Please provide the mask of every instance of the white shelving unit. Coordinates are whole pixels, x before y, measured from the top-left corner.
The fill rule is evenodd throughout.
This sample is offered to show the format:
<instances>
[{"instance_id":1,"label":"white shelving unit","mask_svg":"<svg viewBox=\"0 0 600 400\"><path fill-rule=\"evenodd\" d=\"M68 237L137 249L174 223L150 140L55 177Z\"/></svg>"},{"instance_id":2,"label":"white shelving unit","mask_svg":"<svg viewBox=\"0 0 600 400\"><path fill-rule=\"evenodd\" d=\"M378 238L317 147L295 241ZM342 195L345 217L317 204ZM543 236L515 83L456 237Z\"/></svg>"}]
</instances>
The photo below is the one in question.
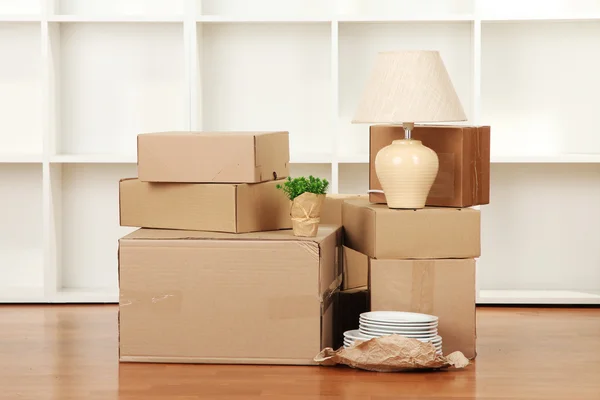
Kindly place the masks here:
<instances>
[{"instance_id":1,"label":"white shelving unit","mask_svg":"<svg viewBox=\"0 0 600 400\"><path fill-rule=\"evenodd\" d=\"M482 256L478 264L479 303L551 303L600 304L600 230L600 140L598 119L600 80L600 3L596 0L53 0L0 0L0 156L1 201L5 214L0 232L0 302L117 302L117 239L133 229L118 227L118 179L136 175L135 137L138 133L163 130L253 130L282 129L290 131L292 175L313 174L331 179L331 192L365 193L368 187L368 126L349 123L376 52L397 49L440 49L468 116L468 124L492 125L492 199L482 210Z\"/></svg>"}]
</instances>

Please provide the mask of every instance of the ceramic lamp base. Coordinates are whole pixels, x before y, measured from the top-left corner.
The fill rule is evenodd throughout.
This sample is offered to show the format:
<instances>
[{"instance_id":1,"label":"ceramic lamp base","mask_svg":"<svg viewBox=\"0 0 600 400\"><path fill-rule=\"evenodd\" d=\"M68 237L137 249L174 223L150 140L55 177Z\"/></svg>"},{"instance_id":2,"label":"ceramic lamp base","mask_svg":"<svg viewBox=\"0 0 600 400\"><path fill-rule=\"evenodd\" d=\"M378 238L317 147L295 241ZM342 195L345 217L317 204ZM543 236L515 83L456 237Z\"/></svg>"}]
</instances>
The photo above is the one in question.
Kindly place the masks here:
<instances>
[{"instance_id":1,"label":"ceramic lamp base","mask_svg":"<svg viewBox=\"0 0 600 400\"><path fill-rule=\"evenodd\" d=\"M375 163L376 173L384 191L389 208L408 209L415 209L424 208L429 192L438 172L439 162L437 154L432 150L425 146L419 140L403 139L394 141L389 145L380 150L376 156Z\"/></svg>"}]
</instances>

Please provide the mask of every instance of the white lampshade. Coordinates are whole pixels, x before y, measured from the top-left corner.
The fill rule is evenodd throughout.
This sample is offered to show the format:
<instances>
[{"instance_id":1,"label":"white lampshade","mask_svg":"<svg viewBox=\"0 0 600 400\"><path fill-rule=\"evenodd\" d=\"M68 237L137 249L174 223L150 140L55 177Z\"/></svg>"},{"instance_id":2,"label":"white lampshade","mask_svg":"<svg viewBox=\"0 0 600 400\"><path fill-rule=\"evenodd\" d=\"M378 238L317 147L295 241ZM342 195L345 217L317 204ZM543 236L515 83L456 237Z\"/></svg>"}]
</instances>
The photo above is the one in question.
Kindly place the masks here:
<instances>
[{"instance_id":1,"label":"white lampshade","mask_svg":"<svg viewBox=\"0 0 600 400\"><path fill-rule=\"evenodd\" d=\"M442 59L438 51L402 51L400 52L383 52L378 54L375 64L352 122L357 123L395 124L399 125L406 123L463 121L467 118Z\"/></svg>"}]
</instances>

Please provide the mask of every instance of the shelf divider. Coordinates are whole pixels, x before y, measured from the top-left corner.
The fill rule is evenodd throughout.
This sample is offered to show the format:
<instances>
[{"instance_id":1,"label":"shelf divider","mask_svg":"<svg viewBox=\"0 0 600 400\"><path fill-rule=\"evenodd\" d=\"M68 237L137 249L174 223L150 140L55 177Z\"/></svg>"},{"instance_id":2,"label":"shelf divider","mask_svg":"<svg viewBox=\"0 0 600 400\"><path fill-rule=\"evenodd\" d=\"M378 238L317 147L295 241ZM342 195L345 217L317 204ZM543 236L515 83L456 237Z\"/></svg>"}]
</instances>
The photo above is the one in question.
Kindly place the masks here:
<instances>
[{"instance_id":1,"label":"shelf divider","mask_svg":"<svg viewBox=\"0 0 600 400\"><path fill-rule=\"evenodd\" d=\"M330 123L332 127L332 150L331 173L332 181L330 185L330 193L336 194L339 193L339 181L338 144L340 134L339 129L338 117L339 113L339 31L339 24L337 20L333 20L331 23L331 93L332 104L331 111L332 114Z\"/></svg>"}]
</instances>

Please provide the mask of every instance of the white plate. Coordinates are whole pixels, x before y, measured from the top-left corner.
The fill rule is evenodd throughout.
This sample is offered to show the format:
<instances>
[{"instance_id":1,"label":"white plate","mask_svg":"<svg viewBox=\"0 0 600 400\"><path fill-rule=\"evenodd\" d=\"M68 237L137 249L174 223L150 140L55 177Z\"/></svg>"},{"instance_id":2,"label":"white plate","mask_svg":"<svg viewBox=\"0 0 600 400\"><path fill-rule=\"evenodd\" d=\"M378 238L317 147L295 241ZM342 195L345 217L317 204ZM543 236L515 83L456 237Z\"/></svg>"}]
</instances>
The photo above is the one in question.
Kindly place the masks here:
<instances>
[{"instance_id":1,"label":"white plate","mask_svg":"<svg viewBox=\"0 0 600 400\"><path fill-rule=\"evenodd\" d=\"M348 339L355 340L363 340L365 341L370 339L373 337L364 336L366 335L361 334L359 330L358 329L356 330L352 330L344 332L343 336Z\"/></svg>"},{"instance_id":2,"label":"white plate","mask_svg":"<svg viewBox=\"0 0 600 400\"><path fill-rule=\"evenodd\" d=\"M412 324L420 324L437 322L439 318L436 316L425 314L407 312L389 311L373 311L360 314L360 318L364 320L377 323Z\"/></svg>"},{"instance_id":3,"label":"white plate","mask_svg":"<svg viewBox=\"0 0 600 400\"><path fill-rule=\"evenodd\" d=\"M397 324L387 323L375 322L368 320L360 319L358 324L368 324L384 328L397 328L420 329L427 329L438 328L438 323L424 324Z\"/></svg>"},{"instance_id":4,"label":"white plate","mask_svg":"<svg viewBox=\"0 0 600 400\"><path fill-rule=\"evenodd\" d=\"M438 321L430 322L425 323L425 322L410 323L398 322L390 322L374 320L366 318L359 318L359 322L366 323L364 322L385 326L391 326L395 327L399 326L406 327L430 327L434 326L434 327L438 326Z\"/></svg>"},{"instance_id":5,"label":"white plate","mask_svg":"<svg viewBox=\"0 0 600 400\"><path fill-rule=\"evenodd\" d=\"M366 323L360 322L360 329L366 329L375 331L395 333L404 334L424 334L437 333L437 327L425 328L416 328L394 327L383 327L379 325L370 324L365 322Z\"/></svg>"},{"instance_id":6,"label":"white plate","mask_svg":"<svg viewBox=\"0 0 600 400\"><path fill-rule=\"evenodd\" d=\"M379 333L373 332L373 333L362 331L364 332L360 332L367 338L365 339L360 339L363 340L367 340L372 339L378 337L394 335L398 335L393 333ZM399 335L400 336L411 339L417 339L423 341L421 342L426 342L431 341L431 339L435 338L435 333L434 335L428 336L419 336L403 335Z\"/></svg>"},{"instance_id":7,"label":"white plate","mask_svg":"<svg viewBox=\"0 0 600 400\"><path fill-rule=\"evenodd\" d=\"M438 325L437 323L425 324L398 324L386 323L374 322L363 319L359 319L359 325L367 324L373 326L388 329L395 329L418 330L422 330L437 329Z\"/></svg>"},{"instance_id":8,"label":"white plate","mask_svg":"<svg viewBox=\"0 0 600 400\"><path fill-rule=\"evenodd\" d=\"M372 330L361 329L360 332L362 335L369 338L392 335L397 333L390 332L370 331ZM431 340L437 336L437 332L433 332L428 334L401 334L399 335L408 338L423 339L427 339Z\"/></svg>"},{"instance_id":9,"label":"white plate","mask_svg":"<svg viewBox=\"0 0 600 400\"><path fill-rule=\"evenodd\" d=\"M433 338L417 339L424 342L431 342L435 344L440 343L442 342L442 338L439 336L437 336Z\"/></svg>"}]
</instances>

